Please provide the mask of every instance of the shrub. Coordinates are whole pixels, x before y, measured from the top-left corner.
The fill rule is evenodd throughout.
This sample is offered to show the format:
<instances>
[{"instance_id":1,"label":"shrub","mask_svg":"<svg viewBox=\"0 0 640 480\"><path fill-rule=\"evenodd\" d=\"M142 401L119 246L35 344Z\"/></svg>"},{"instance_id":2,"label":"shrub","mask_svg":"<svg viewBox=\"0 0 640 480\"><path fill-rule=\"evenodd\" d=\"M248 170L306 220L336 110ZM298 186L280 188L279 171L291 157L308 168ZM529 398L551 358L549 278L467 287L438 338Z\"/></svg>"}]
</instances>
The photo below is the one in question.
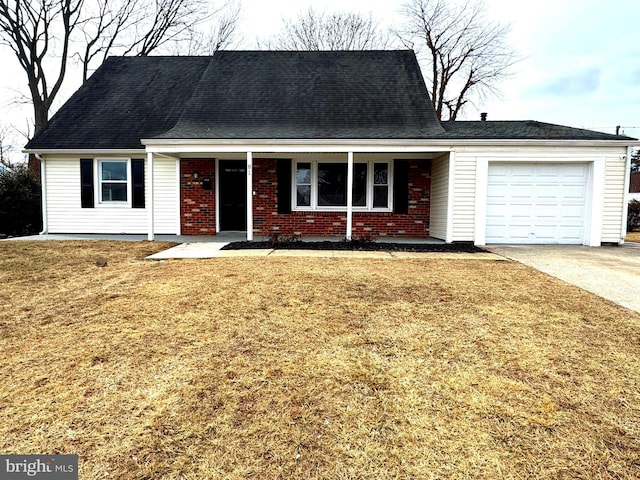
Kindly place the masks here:
<instances>
[{"instance_id":1,"label":"shrub","mask_svg":"<svg viewBox=\"0 0 640 480\"><path fill-rule=\"evenodd\" d=\"M0 175L0 234L14 236L28 235L38 233L42 227L41 208L41 193L40 184L30 169L25 165L16 167L11 170L3 171Z\"/></svg>"},{"instance_id":2,"label":"shrub","mask_svg":"<svg viewBox=\"0 0 640 480\"><path fill-rule=\"evenodd\" d=\"M632 200L628 206L627 231L631 232L640 227L640 201L636 200Z\"/></svg>"}]
</instances>

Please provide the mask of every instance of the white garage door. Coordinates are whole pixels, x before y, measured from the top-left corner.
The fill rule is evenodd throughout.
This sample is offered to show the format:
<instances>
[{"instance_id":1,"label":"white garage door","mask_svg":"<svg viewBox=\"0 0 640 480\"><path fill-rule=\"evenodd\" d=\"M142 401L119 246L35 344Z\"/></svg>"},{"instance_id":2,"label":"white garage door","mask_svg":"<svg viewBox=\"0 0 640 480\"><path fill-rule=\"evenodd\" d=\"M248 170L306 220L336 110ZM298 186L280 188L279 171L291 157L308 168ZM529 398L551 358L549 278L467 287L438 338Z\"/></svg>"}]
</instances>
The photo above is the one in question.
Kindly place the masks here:
<instances>
[{"instance_id":1,"label":"white garage door","mask_svg":"<svg viewBox=\"0 0 640 480\"><path fill-rule=\"evenodd\" d=\"M579 163L497 163L489 163L486 239L486 243L543 244L583 244L585 222L585 202L588 179L588 165Z\"/></svg>"}]
</instances>

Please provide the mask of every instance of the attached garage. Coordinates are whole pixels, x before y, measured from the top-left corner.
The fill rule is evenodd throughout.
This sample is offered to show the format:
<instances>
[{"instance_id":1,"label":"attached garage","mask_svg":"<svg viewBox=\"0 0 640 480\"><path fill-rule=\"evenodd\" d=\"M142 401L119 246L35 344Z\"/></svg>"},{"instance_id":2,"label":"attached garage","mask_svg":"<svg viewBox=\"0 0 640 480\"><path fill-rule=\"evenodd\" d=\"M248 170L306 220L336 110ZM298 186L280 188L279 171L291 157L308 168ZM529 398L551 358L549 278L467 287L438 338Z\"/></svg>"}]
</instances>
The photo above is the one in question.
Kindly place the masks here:
<instances>
[{"instance_id":1,"label":"attached garage","mask_svg":"<svg viewBox=\"0 0 640 480\"><path fill-rule=\"evenodd\" d=\"M589 178L589 165L585 163L509 163L498 162L489 164L487 188L486 242L493 244L580 244L584 243L587 206L587 194Z\"/></svg>"}]
</instances>

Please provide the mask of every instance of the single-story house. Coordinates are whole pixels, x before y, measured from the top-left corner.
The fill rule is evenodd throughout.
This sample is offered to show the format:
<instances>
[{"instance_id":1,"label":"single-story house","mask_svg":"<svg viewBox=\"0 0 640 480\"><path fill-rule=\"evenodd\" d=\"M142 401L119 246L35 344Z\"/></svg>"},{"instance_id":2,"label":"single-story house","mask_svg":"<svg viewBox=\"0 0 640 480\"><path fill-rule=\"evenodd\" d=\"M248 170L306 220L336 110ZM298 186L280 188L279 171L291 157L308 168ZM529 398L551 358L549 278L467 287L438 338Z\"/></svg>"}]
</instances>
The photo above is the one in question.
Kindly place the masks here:
<instances>
[{"instance_id":1,"label":"single-story house","mask_svg":"<svg viewBox=\"0 0 640 480\"><path fill-rule=\"evenodd\" d=\"M441 239L447 242L602 245L622 243L625 236L630 147L638 142L628 137L532 121L438 121L414 53L410 51L295 52L291 51L221 51L210 57L110 57L27 144L26 151L41 160L45 233L76 233L147 234L151 241L156 234L213 235L227 230L246 232L246 239L277 234L350 238L392 236Z\"/></svg>"}]
</instances>

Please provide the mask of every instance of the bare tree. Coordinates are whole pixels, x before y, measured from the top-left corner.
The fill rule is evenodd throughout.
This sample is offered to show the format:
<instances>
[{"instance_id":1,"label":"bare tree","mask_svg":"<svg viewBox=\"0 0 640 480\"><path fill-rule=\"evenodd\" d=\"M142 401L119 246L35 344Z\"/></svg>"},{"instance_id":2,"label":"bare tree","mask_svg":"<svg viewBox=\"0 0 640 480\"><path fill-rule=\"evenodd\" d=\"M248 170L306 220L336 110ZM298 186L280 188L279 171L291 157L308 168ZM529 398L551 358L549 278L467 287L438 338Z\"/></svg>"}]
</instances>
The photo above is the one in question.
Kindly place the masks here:
<instances>
[{"instance_id":1,"label":"bare tree","mask_svg":"<svg viewBox=\"0 0 640 480\"><path fill-rule=\"evenodd\" d=\"M211 14L211 20L204 23L200 31L193 32L188 42L184 42L179 48L176 54L200 55L212 55L219 50L223 48L232 48L237 42L237 29L240 21L241 9L240 2L231 1L216 10Z\"/></svg>"},{"instance_id":2,"label":"bare tree","mask_svg":"<svg viewBox=\"0 0 640 480\"><path fill-rule=\"evenodd\" d=\"M427 75L432 100L437 114L441 120L446 113L449 120L455 120L473 95L497 94L496 82L507 76L510 68L515 62L515 52L507 45L506 38L510 28L498 23L487 21L484 16L484 5L481 0L471 0L456 6L445 0L409 0L403 7L402 12L406 19L405 24L395 32L405 46L415 49L420 58L428 64Z\"/></svg>"},{"instance_id":3,"label":"bare tree","mask_svg":"<svg viewBox=\"0 0 640 480\"><path fill-rule=\"evenodd\" d=\"M34 135L46 124L53 102L59 93L66 76L68 64L71 57L77 58L82 66L82 78L85 82L91 69L97 68L108 55L148 55L174 42L190 42L198 25L220 10L210 10L208 0L0 0L0 46L7 46L13 51L28 79L30 98L34 111ZM217 48L229 39L237 25L239 14L239 5L234 15L228 18L227 23L220 23L220 36L214 40Z\"/></svg>"},{"instance_id":4,"label":"bare tree","mask_svg":"<svg viewBox=\"0 0 640 480\"><path fill-rule=\"evenodd\" d=\"M35 132L39 131L46 123L52 103L59 92L66 74L71 37L79 22L79 16L84 0L0 0L0 44L7 46L13 51L28 79L28 85L34 111ZM52 55L53 43L59 44L57 56ZM46 75L53 70L53 75ZM55 67L51 66L55 62Z\"/></svg>"},{"instance_id":5,"label":"bare tree","mask_svg":"<svg viewBox=\"0 0 640 480\"><path fill-rule=\"evenodd\" d=\"M84 10L85 20L81 27L83 38L84 50L76 54L83 67L83 83L87 79L92 67L100 65L109 54L146 56L169 43L185 43L190 50L189 45L197 34L195 27L223 9L209 11L209 2L202 0L96 0L95 4ZM236 29L239 12L239 6L237 15L225 34L229 35Z\"/></svg>"},{"instance_id":6,"label":"bare tree","mask_svg":"<svg viewBox=\"0 0 640 480\"><path fill-rule=\"evenodd\" d=\"M9 156L14 150L14 145L13 145L11 128L4 124L0 124L0 164L10 166L11 162L10 161Z\"/></svg>"},{"instance_id":7,"label":"bare tree","mask_svg":"<svg viewBox=\"0 0 640 480\"><path fill-rule=\"evenodd\" d=\"M316 12L310 7L308 11L291 20L285 20L282 32L264 44L269 48L280 50L361 50L384 49L389 43L389 35L380 29L378 24L371 15L367 16L352 12L322 13Z\"/></svg>"},{"instance_id":8,"label":"bare tree","mask_svg":"<svg viewBox=\"0 0 640 480\"><path fill-rule=\"evenodd\" d=\"M640 148L634 148L631 152L631 172L634 173L640 173Z\"/></svg>"}]
</instances>

